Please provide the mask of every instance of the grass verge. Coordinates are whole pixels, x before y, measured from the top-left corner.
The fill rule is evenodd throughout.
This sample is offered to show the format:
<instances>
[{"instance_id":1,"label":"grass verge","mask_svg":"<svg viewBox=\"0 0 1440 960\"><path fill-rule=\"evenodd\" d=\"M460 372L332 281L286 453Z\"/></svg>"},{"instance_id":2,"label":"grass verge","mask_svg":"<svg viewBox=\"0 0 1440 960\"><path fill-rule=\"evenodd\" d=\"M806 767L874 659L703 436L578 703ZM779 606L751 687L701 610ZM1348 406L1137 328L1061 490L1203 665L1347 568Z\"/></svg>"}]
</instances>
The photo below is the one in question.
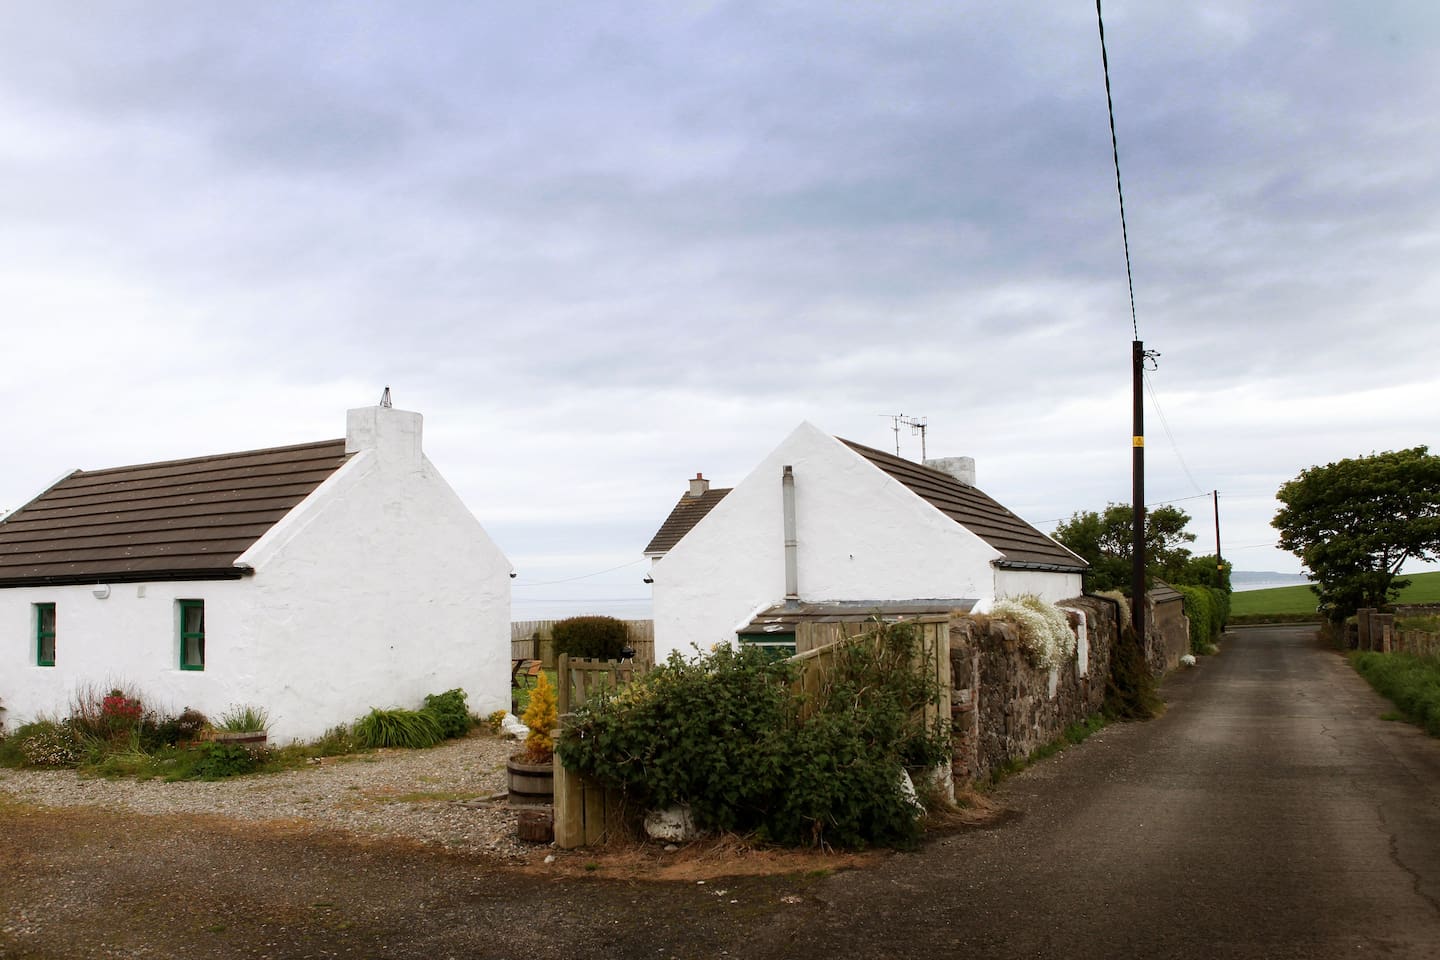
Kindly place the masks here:
<instances>
[{"instance_id":1,"label":"grass verge","mask_svg":"<svg viewBox=\"0 0 1440 960\"><path fill-rule=\"evenodd\" d=\"M1406 720L1419 726L1432 736L1440 736L1440 659L1403 653L1357 652L1350 653L1350 661L1357 671L1381 694L1391 700Z\"/></svg>"}]
</instances>

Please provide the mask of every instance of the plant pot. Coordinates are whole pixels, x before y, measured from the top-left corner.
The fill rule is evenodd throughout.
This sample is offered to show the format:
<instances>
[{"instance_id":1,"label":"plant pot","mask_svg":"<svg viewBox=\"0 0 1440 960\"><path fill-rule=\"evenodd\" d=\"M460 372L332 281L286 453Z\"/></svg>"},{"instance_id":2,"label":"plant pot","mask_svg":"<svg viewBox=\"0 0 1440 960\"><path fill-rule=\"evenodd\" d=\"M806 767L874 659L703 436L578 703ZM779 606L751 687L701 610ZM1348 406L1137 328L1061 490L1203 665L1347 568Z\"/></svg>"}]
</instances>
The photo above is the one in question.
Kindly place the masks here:
<instances>
[{"instance_id":1,"label":"plant pot","mask_svg":"<svg viewBox=\"0 0 1440 960\"><path fill-rule=\"evenodd\" d=\"M518 755L510 758L507 763L509 795L508 802L512 805L538 805L551 804L553 800L553 760L542 763L531 763L518 759Z\"/></svg>"}]
</instances>

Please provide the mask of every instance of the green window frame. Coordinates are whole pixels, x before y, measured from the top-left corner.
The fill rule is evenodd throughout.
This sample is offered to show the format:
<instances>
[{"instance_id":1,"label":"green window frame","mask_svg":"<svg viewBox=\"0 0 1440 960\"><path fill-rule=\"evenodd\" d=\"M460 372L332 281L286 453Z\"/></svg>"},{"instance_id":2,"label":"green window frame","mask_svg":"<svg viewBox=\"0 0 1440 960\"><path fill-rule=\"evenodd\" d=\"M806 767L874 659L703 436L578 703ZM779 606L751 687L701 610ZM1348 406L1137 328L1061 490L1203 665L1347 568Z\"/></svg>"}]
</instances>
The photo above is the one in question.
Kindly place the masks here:
<instances>
[{"instance_id":1,"label":"green window frame","mask_svg":"<svg viewBox=\"0 0 1440 960\"><path fill-rule=\"evenodd\" d=\"M741 644L762 649L770 660L782 660L796 655L797 649L795 633L738 633L737 638Z\"/></svg>"},{"instance_id":2,"label":"green window frame","mask_svg":"<svg viewBox=\"0 0 1440 960\"><path fill-rule=\"evenodd\" d=\"M54 667L56 657L56 607L54 603L35 603L34 607L35 615L35 640L36 666Z\"/></svg>"},{"instance_id":3,"label":"green window frame","mask_svg":"<svg viewBox=\"0 0 1440 960\"><path fill-rule=\"evenodd\" d=\"M184 599L177 601L179 643L179 666L180 670L199 671L205 670L205 613L203 600Z\"/></svg>"}]
</instances>

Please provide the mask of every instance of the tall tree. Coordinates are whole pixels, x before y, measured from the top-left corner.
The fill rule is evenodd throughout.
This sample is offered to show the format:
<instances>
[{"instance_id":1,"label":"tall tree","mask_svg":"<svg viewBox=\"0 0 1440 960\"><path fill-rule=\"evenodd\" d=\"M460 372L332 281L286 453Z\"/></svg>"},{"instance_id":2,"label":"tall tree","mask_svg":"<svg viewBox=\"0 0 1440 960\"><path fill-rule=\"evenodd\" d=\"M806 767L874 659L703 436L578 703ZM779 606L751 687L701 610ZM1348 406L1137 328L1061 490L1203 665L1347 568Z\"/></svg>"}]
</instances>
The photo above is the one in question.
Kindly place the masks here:
<instances>
[{"instance_id":1,"label":"tall tree","mask_svg":"<svg viewBox=\"0 0 1440 960\"><path fill-rule=\"evenodd\" d=\"M1052 537L1090 563L1086 581L1090 590L1100 591L1118 588L1129 591L1131 576L1133 512L1130 504L1111 504L1103 512L1079 511L1057 526ZM1184 544L1195 541L1195 535L1185 531L1191 517L1175 506L1162 506L1145 513L1145 542L1147 576L1170 580L1181 577L1190 559L1191 552Z\"/></svg>"},{"instance_id":2,"label":"tall tree","mask_svg":"<svg viewBox=\"0 0 1440 960\"><path fill-rule=\"evenodd\" d=\"M1440 456L1430 455L1426 445L1310 467L1280 487L1276 497L1283 505L1271 523L1281 533L1280 546L1298 555L1317 581L1312 588L1333 620L1342 620L1361 607L1379 607L1410 582L1396 577L1406 562L1440 559Z\"/></svg>"}]
</instances>

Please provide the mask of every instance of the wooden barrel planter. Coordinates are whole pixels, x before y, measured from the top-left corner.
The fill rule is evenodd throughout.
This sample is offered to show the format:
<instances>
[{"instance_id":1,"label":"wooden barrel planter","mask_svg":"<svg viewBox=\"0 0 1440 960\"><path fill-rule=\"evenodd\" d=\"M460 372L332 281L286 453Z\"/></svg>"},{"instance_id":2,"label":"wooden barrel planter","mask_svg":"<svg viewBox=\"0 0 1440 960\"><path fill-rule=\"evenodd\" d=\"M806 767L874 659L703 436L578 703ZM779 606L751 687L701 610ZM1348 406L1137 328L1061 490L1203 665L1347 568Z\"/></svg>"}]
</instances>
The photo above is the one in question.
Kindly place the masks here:
<instances>
[{"instance_id":1,"label":"wooden barrel planter","mask_svg":"<svg viewBox=\"0 0 1440 960\"><path fill-rule=\"evenodd\" d=\"M263 751L267 745L267 731L247 731L243 732L217 731L208 738L210 742L221 744L232 744L242 746L253 752Z\"/></svg>"},{"instance_id":2,"label":"wooden barrel planter","mask_svg":"<svg viewBox=\"0 0 1440 960\"><path fill-rule=\"evenodd\" d=\"M529 763L512 756L507 762L509 792L508 801L510 805L538 805L551 804L553 800L553 762Z\"/></svg>"}]
</instances>

